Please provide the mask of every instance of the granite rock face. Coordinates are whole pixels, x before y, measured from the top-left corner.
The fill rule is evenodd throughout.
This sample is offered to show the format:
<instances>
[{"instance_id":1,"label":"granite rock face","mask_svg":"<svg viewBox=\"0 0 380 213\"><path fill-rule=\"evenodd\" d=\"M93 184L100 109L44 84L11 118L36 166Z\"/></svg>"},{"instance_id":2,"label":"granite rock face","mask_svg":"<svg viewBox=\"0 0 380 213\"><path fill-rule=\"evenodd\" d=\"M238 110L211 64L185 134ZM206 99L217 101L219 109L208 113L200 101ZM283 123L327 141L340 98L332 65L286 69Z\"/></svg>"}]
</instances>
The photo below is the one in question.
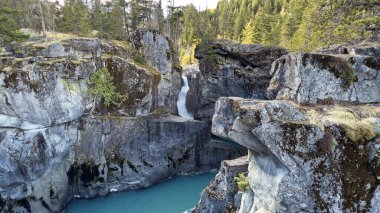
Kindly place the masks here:
<instances>
[{"instance_id":1,"label":"granite rock face","mask_svg":"<svg viewBox=\"0 0 380 213\"><path fill-rule=\"evenodd\" d=\"M0 198L1 202L0 209L4 212L59 212L65 204L71 200L70 190L68 186L68 180L66 172L70 163L70 151L72 147L78 139L76 124L63 124L58 126L53 127L29 130L24 130L12 128L0 128L0 159Z\"/></svg>"},{"instance_id":2,"label":"granite rock face","mask_svg":"<svg viewBox=\"0 0 380 213\"><path fill-rule=\"evenodd\" d=\"M170 39L160 32L148 29L141 29L133 34L130 39L134 48L138 50L144 57L148 65L156 69L159 73L161 77L161 81L158 85L157 96L155 105L165 109L168 113L177 114L176 102L177 104L177 97L181 88L181 68L179 64L178 58L175 57L175 52L171 43Z\"/></svg>"},{"instance_id":3,"label":"granite rock face","mask_svg":"<svg viewBox=\"0 0 380 213\"><path fill-rule=\"evenodd\" d=\"M248 176L250 188L243 196L241 207L245 209L239 212L377 212L379 195L379 160L378 156L380 140L380 109L378 105L364 105L342 106L338 105L312 106L300 106L291 102L275 100L271 101L235 98L220 98L217 103L213 120L212 132L218 136L233 140L250 149L249 157ZM230 196L237 194L232 190Z\"/></svg>"},{"instance_id":4,"label":"granite rock face","mask_svg":"<svg viewBox=\"0 0 380 213\"><path fill-rule=\"evenodd\" d=\"M272 67L271 74L273 76L268 89L268 96L272 99L290 100L304 104L309 104L339 102L372 103L380 103L380 58L377 56L368 56L358 55L354 56L346 55L330 55L315 53L293 53L282 57L274 62Z\"/></svg>"},{"instance_id":5,"label":"granite rock face","mask_svg":"<svg viewBox=\"0 0 380 213\"><path fill-rule=\"evenodd\" d=\"M266 91L271 78L270 73L270 68L273 61L287 53L284 49L276 47L268 48L258 45L244 45L228 41L216 41L211 44L197 45L195 56L199 61L199 66L200 72L189 80L190 84L190 90L187 96L187 108L196 118L210 122L214 111L214 107L215 103L219 97L233 96L249 98L266 98Z\"/></svg>"}]
</instances>

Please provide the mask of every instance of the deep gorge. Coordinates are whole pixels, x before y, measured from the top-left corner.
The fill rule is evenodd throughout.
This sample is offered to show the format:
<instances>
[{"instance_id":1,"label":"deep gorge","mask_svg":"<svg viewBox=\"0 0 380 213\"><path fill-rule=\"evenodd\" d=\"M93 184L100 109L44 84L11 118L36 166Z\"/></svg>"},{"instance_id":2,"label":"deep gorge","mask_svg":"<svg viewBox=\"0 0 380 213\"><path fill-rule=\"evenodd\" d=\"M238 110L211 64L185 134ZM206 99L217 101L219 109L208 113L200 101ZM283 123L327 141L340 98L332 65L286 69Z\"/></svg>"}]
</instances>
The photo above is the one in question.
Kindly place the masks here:
<instances>
[{"instance_id":1,"label":"deep gorge","mask_svg":"<svg viewBox=\"0 0 380 213\"><path fill-rule=\"evenodd\" d=\"M62 212L74 198L87 199L104 196L116 192L144 189L177 176L206 173L219 170L215 177L203 191L193 212L378 212L380 196L379 176L380 94L379 44L345 46L346 51L334 47L311 53L289 53L283 48L241 44L223 40L212 41L207 47L197 47L195 54L199 64L182 70L170 39L158 31L143 29L135 32L128 43L90 38L42 38L23 43L12 52L1 52L0 60L0 211L5 212ZM119 106L108 106L90 95L88 81L91 74L105 67L113 77L117 92L128 97ZM240 173L245 175L248 188L240 190L235 179ZM135 59L143 54L145 61Z\"/></svg>"}]
</instances>

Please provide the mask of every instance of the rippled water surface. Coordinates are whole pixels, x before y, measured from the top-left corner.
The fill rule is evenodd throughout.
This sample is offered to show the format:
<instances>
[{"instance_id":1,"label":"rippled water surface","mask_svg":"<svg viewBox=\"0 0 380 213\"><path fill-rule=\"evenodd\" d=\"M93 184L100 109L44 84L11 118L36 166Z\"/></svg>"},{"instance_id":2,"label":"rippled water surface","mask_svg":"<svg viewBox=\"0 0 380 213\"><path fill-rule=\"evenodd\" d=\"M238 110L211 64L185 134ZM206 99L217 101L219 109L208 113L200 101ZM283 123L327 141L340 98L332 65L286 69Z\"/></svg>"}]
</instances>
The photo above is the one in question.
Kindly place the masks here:
<instances>
[{"instance_id":1,"label":"rippled water surface","mask_svg":"<svg viewBox=\"0 0 380 213\"><path fill-rule=\"evenodd\" d=\"M151 187L142 190L114 193L106 197L93 199L89 200L83 199L76 200L71 203L66 211L68 213L181 213L194 207L200 199L200 193L208 184L216 174L205 174L203 175L199 175L178 177Z\"/></svg>"}]
</instances>

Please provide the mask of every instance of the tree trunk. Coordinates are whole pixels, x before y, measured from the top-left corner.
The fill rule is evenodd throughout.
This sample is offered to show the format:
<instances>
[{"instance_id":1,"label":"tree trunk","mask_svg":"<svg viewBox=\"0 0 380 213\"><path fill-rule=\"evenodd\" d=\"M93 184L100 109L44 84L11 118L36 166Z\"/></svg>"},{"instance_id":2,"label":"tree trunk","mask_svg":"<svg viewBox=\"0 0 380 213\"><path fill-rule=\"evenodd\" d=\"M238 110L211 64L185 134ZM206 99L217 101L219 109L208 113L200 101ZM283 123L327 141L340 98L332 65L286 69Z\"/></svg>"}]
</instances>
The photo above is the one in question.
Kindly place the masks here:
<instances>
[{"instance_id":1,"label":"tree trunk","mask_svg":"<svg viewBox=\"0 0 380 213\"><path fill-rule=\"evenodd\" d=\"M375 29L373 30L372 31L372 38L375 42L376 41L379 39L379 29Z\"/></svg>"},{"instance_id":2,"label":"tree trunk","mask_svg":"<svg viewBox=\"0 0 380 213\"><path fill-rule=\"evenodd\" d=\"M127 6L125 1L123 7L124 14L124 18L125 26L127 34L127 37L130 35L128 21L128 17L126 9Z\"/></svg>"},{"instance_id":3,"label":"tree trunk","mask_svg":"<svg viewBox=\"0 0 380 213\"><path fill-rule=\"evenodd\" d=\"M44 13L42 7L42 0L38 0L38 4L41 16L41 23L43 35L46 36L46 29L45 22Z\"/></svg>"}]
</instances>

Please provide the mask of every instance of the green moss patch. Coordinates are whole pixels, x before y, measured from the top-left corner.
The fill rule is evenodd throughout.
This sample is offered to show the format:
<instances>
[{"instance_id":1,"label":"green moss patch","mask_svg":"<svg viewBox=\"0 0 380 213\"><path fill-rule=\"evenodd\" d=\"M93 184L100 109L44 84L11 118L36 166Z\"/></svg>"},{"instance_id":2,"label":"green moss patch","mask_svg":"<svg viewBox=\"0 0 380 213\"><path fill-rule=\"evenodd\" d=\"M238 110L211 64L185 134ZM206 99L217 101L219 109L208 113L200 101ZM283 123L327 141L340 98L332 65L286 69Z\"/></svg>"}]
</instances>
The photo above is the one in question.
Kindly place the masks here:
<instances>
[{"instance_id":1,"label":"green moss patch","mask_svg":"<svg viewBox=\"0 0 380 213\"><path fill-rule=\"evenodd\" d=\"M58 63L62 63L66 61L66 58L55 58L55 59L43 61L38 62L39 65L46 65L50 66Z\"/></svg>"},{"instance_id":2,"label":"green moss patch","mask_svg":"<svg viewBox=\"0 0 380 213\"><path fill-rule=\"evenodd\" d=\"M323 120L327 122L335 124L343 128L348 138L354 142L360 139L370 140L376 137L379 133L375 131L376 126L374 117L362 118L358 116L353 112L343 108L339 107L335 107L330 111L329 111L327 116L325 116ZM377 107L373 109L374 112L379 111ZM380 113L377 115L380 116Z\"/></svg>"},{"instance_id":3,"label":"green moss patch","mask_svg":"<svg viewBox=\"0 0 380 213\"><path fill-rule=\"evenodd\" d=\"M380 134L376 129L376 118L380 117L380 107L376 106L365 106L349 107L335 106L323 112L321 109L309 109L304 113L307 117L309 122L318 126L323 129L328 126L334 125L339 127L343 129L346 135L350 140L355 142L361 140L371 140L376 137Z\"/></svg>"}]
</instances>

